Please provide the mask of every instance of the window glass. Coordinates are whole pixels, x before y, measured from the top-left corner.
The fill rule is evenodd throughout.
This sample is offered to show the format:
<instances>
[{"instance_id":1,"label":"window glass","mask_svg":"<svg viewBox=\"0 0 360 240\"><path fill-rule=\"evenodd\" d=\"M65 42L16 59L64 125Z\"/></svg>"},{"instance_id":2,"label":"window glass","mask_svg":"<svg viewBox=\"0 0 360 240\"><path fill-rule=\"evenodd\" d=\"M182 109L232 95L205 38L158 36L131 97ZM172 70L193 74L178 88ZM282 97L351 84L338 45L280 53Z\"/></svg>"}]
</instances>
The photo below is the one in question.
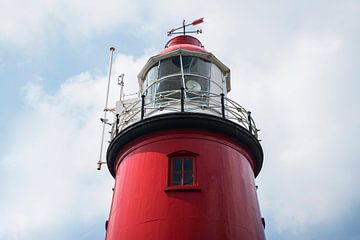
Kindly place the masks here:
<instances>
[{"instance_id":1,"label":"window glass","mask_svg":"<svg viewBox=\"0 0 360 240\"><path fill-rule=\"evenodd\" d=\"M198 77L190 75L186 75L185 78L185 83L186 89L193 91L195 91L208 92L209 86L209 79Z\"/></svg>"},{"instance_id":2,"label":"window glass","mask_svg":"<svg viewBox=\"0 0 360 240\"><path fill-rule=\"evenodd\" d=\"M159 78L170 75L175 74L181 74L181 70L180 57L178 56L174 56L176 57L173 57L160 61L159 72Z\"/></svg>"},{"instance_id":3,"label":"window glass","mask_svg":"<svg viewBox=\"0 0 360 240\"><path fill-rule=\"evenodd\" d=\"M182 181L182 159L173 159L172 162L172 180L171 185L181 185Z\"/></svg>"},{"instance_id":4,"label":"window glass","mask_svg":"<svg viewBox=\"0 0 360 240\"><path fill-rule=\"evenodd\" d=\"M207 77L210 77L210 63L202 59L195 57L187 56L183 56L182 59L184 71L184 74L195 74Z\"/></svg>"},{"instance_id":5,"label":"window glass","mask_svg":"<svg viewBox=\"0 0 360 240\"><path fill-rule=\"evenodd\" d=\"M193 176L192 172L184 172L184 185L192 185L193 183Z\"/></svg>"},{"instance_id":6,"label":"window glass","mask_svg":"<svg viewBox=\"0 0 360 240\"><path fill-rule=\"evenodd\" d=\"M192 171L193 165L192 159L190 158L185 158L184 161L184 171Z\"/></svg>"},{"instance_id":7,"label":"window glass","mask_svg":"<svg viewBox=\"0 0 360 240\"><path fill-rule=\"evenodd\" d=\"M182 79L181 81L181 76L174 76L170 77L163 79L158 83L156 92L158 93L166 91L175 90L180 90L182 83L181 85Z\"/></svg>"},{"instance_id":8,"label":"window glass","mask_svg":"<svg viewBox=\"0 0 360 240\"><path fill-rule=\"evenodd\" d=\"M145 104L149 104L154 101L154 96L156 87L156 83L152 83L154 84L149 85L144 93L145 97L146 96L145 100Z\"/></svg>"},{"instance_id":9,"label":"window glass","mask_svg":"<svg viewBox=\"0 0 360 240\"><path fill-rule=\"evenodd\" d=\"M193 185L194 183L194 178L193 161L195 161L191 158L173 158L175 159L171 159L171 184L172 186L181 185Z\"/></svg>"},{"instance_id":10,"label":"window glass","mask_svg":"<svg viewBox=\"0 0 360 240\"><path fill-rule=\"evenodd\" d=\"M186 93L186 98L191 100L193 102L197 102L203 104L207 104L208 102L208 97L207 99L209 88L209 79L204 78L200 77L196 77L191 75L187 75L189 76L185 76L185 81L186 89L190 91ZM205 94L206 97L202 96Z\"/></svg>"},{"instance_id":11,"label":"window glass","mask_svg":"<svg viewBox=\"0 0 360 240\"><path fill-rule=\"evenodd\" d=\"M193 183L193 161L194 160L185 158L184 160L183 158L184 169L183 180L183 184L186 185L192 185Z\"/></svg>"},{"instance_id":12,"label":"window glass","mask_svg":"<svg viewBox=\"0 0 360 240\"><path fill-rule=\"evenodd\" d=\"M181 76L180 75L178 76L174 76L170 77L160 80L158 84L157 83L156 96L157 98L161 95L165 96L161 99L156 99L158 103L170 101L180 99L181 97L180 89L182 84ZM174 90L178 90L175 92L169 92L167 91L172 91Z\"/></svg>"},{"instance_id":13,"label":"window glass","mask_svg":"<svg viewBox=\"0 0 360 240\"><path fill-rule=\"evenodd\" d=\"M146 79L148 83L149 84L150 84L157 79L158 69L157 63L156 65L155 65L147 72Z\"/></svg>"},{"instance_id":14,"label":"window glass","mask_svg":"<svg viewBox=\"0 0 360 240\"><path fill-rule=\"evenodd\" d=\"M221 95L219 94L223 93L222 88L217 82L211 81L210 82L210 88L209 92L210 92L214 94Z\"/></svg>"},{"instance_id":15,"label":"window glass","mask_svg":"<svg viewBox=\"0 0 360 240\"><path fill-rule=\"evenodd\" d=\"M143 92L147 95L146 93L145 93L148 87L155 81L156 81L157 77L158 69L158 64L157 64L150 68L150 69L146 74L146 76L142 86Z\"/></svg>"},{"instance_id":16,"label":"window glass","mask_svg":"<svg viewBox=\"0 0 360 240\"><path fill-rule=\"evenodd\" d=\"M223 84L223 75L220 69L214 64L212 64L211 71L211 89L212 87L211 92L217 93L220 92L221 94L222 90L222 89L225 84Z\"/></svg>"},{"instance_id":17,"label":"window glass","mask_svg":"<svg viewBox=\"0 0 360 240\"><path fill-rule=\"evenodd\" d=\"M149 86L148 87L146 93L147 96L151 95L155 93L156 83L154 83Z\"/></svg>"}]
</instances>

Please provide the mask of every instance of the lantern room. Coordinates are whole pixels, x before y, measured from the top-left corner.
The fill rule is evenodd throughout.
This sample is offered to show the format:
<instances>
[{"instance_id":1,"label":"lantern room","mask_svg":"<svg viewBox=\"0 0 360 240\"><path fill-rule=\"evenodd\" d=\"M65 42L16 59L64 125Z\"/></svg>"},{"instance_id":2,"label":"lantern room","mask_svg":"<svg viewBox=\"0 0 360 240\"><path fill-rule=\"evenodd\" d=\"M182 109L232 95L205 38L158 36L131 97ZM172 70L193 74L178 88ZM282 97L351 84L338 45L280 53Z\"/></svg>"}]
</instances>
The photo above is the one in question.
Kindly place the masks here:
<instances>
[{"instance_id":1,"label":"lantern room","mask_svg":"<svg viewBox=\"0 0 360 240\"><path fill-rule=\"evenodd\" d=\"M201 103L208 105L210 94L218 95L223 94L226 96L227 92L230 91L230 70L223 64L212 54L206 51L199 40L191 36L183 35L185 36L178 36L172 39L165 45L165 48L158 56L151 57L138 76L141 94L148 98L148 103L151 102L155 105L165 107L176 103L181 97L181 89L184 89L184 97L187 101Z\"/></svg>"},{"instance_id":2,"label":"lantern room","mask_svg":"<svg viewBox=\"0 0 360 240\"><path fill-rule=\"evenodd\" d=\"M111 133L113 139L120 131L137 122L150 117L167 113L183 112L200 113L218 116L236 122L245 128L249 130L251 134L257 137L257 129L253 120L249 112L235 102L228 98L227 95L231 88L230 81L230 69L211 53L205 50L201 42L196 37L185 35L175 37L168 41L163 50L157 55L151 57L138 74L139 94L138 98L121 99L116 103L115 114L116 118Z\"/></svg>"}]
</instances>

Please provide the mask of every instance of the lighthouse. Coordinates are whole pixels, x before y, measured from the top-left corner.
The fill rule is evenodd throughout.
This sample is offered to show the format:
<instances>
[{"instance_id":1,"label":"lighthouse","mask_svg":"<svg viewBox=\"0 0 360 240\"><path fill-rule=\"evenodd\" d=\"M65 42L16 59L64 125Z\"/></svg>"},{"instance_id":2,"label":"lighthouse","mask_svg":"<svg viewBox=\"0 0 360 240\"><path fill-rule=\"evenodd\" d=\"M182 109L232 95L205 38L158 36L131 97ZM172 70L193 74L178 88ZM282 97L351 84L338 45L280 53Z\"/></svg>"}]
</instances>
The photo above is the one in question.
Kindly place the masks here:
<instances>
[{"instance_id":1,"label":"lighthouse","mask_svg":"<svg viewBox=\"0 0 360 240\"><path fill-rule=\"evenodd\" d=\"M184 23L180 28L169 30L168 35L175 36L167 42L164 49L150 59L138 73L139 96L134 98L121 98L113 109L114 121L111 125L111 140L106 153L106 162L109 170L115 181L109 218L106 222L106 240L202 240L258 240L265 239L264 229L265 224L260 211L256 190L255 179L263 165L263 152L258 137L258 130L250 112L228 97L231 87L230 69L213 54L205 48L201 42L186 31L187 26L200 24L203 19L198 19L189 24ZM242 81L236 78L236 84Z\"/></svg>"}]
</instances>

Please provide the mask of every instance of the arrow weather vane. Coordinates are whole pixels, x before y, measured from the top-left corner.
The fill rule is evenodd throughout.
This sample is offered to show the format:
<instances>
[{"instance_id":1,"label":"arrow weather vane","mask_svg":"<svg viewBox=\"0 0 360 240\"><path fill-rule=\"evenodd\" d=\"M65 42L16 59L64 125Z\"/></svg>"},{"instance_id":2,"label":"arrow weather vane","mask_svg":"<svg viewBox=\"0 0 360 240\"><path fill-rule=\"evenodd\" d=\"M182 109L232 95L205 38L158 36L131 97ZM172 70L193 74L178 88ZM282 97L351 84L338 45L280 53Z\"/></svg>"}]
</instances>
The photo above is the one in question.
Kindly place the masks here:
<instances>
[{"instance_id":1,"label":"arrow weather vane","mask_svg":"<svg viewBox=\"0 0 360 240\"><path fill-rule=\"evenodd\" d=\"M186 31L186 27L190 26L190 25L194 26L200 24L204 22L204 18L200 18L198 19L197 19L188 24L185 24L185 20L183 20L183 23L181 27L176 28L172 29L169 31L167 33L168 36L172 36L174 34L181 34L185 35L187 33L194 33L201 34L203 30L199 29L195 31ZM182 29L182 31L176 31L179 30Z\"/></svg>"}]
</instances>

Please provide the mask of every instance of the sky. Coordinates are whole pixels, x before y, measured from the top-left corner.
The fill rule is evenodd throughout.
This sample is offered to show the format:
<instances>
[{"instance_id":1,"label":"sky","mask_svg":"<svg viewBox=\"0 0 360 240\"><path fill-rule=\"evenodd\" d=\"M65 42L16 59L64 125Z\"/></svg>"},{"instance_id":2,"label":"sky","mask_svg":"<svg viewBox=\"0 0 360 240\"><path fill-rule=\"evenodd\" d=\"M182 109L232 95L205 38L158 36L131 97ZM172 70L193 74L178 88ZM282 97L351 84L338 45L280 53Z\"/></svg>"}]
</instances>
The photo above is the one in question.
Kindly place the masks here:
<instances>
[{"instance_id":1,"label":"sky","mask_svg":"<svg viewBox=\"0 0 360 240\"><path fill-rule=\"evenodd\" d=\"M102 110L104 106L110 46L115 48L110 103L114 104L119 92L115 77L124 72L126 93L137 92L137 74L150 56L158 53L169 39L166 35L167 31L181 24L183 19L190 21L204 16L203 34L198 36L207 50L213 53L231 69L232 89L229 97L251 111L257 125L265 155L263 168L256 180L261 211L266 221L266 235L269 240L338 239L360 240L360 192L358 186L360 182L360 146L358 138L360 134L360 67L360 2L356 0L250 1L225 1L103 0L35 0L31 1L11 0L0 0L0 240L65 239L104 239L104 224L109 212L114 181L105 166L101 172L96 170L100 144Z\"/></svg>"}]
</instances>

